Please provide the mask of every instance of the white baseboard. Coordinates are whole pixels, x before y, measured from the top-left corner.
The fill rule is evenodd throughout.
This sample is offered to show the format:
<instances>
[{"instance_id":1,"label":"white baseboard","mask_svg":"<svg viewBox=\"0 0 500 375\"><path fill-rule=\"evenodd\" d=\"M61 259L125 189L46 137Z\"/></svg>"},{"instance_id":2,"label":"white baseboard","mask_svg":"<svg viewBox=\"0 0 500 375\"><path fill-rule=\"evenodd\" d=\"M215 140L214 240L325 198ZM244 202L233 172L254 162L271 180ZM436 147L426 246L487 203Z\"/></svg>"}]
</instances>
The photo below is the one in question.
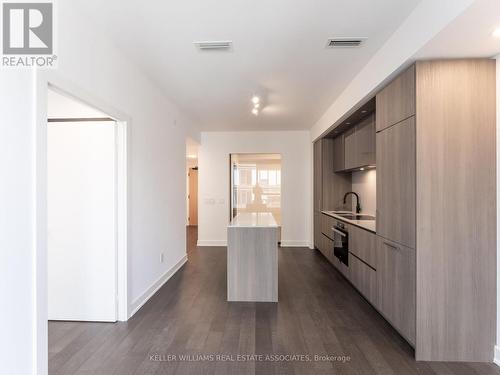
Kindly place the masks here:
<instances>
[{"instance_id":1,"label":"white baseboard","mask_svg":"<svg viewBox=\"0 0 500 375\"><path fill-rule=\"evenodd\" d=\"M227 240L198 240L197 242L197 246L202 246L200 247L207 246L227 246Z\"/></svg>"},{"instance_id":2,"label":"white baseboard","mask_svg":"<svg viewBox=\"0 0 500 375\"><path fill-rule=\"evenodd\" d=\"M494 349L494 360L493 360L496 365L500 366L500 346L496 345Z\"/></svg>"},{"instance_id":3,"label":"white baseboard","mask_svg":"<svg viewBox=\"0 0 500 375\"><path fill-rule=\"evenodd\" d=\"M293 240L282 240L281 243L281 247L305 247L309 248L310 247L310 243L309 241Z\"/></svg>"},{"instance_id":4,"label":"white baseboard","mask_svg":"<svg viewBox=\"0 0 500 375\"><path fill-rule=\"evenodd\" d=\"M166 272L155 282L140 296L134 300L130 307L129 311L131 311L128 317L129 319L150 299L170 278L186 263L187 259L187 254L185 254L179 261Z\"/></svg>"}]
</instances>

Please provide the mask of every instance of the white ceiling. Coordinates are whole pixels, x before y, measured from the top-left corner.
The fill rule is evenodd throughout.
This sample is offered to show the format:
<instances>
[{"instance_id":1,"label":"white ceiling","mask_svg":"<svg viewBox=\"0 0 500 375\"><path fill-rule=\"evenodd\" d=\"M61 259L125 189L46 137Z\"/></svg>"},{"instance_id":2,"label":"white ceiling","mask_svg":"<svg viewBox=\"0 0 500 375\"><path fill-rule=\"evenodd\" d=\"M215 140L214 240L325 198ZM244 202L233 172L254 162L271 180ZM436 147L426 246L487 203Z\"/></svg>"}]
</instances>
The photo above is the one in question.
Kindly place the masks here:
<instances>
[{"instance_id":1,"label":"white ceiling","mask_svg":"<svg viewBox=\"0 0 500 375\"><path fill-rule=\"evenodd\" d=\"M491 57L500 54L500 38L492 35L493 31L500 28L500 0L476 0L470 7L440 32L423 48L419 51L415 57L417 59L443 58L482 57Z\"/></svg>"},{"instance_id":2,"label":"white ceiling","mask_svg":"<svg viewBox=\"0 0 500 375\"><path fill-rule=\"evenodd\" d=\"M139 1L109 0L73 0L114 40L115 44L140 66L188 116L198 121L201 129L206 131L225 130L282 130L309 129L420 1L418 0L269 0L264 1L226 0ZM325 49L326 40L334 36L369 37L364 47L356 49ZM201 40L231 40L235 46L231 52L199 52L192 43ZM266 106L258 117L252 116L250 98L254 92L264 93Z\"/></svg>"}]
</instances>

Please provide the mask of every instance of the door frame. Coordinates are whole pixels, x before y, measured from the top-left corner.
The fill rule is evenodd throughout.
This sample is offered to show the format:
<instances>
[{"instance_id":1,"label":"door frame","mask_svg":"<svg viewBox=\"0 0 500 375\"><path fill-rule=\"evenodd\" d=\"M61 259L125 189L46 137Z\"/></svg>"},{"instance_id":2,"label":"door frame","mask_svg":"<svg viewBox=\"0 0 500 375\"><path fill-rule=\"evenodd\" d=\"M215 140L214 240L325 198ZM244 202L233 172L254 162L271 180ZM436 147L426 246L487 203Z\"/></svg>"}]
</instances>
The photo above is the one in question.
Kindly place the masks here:
<instances>
[{"instance_id":1,"label":"door frame","mask_svg":"<svg viewBox=\"0 0 500 375\"><path fill-rule=\"evenodd\" d=\"M47 94L49 89L88 105L105 113L112 117L115 123L115 237L115 263L114 268L115 278L115 319L119 321L125 321L129 319L128 302L128 252L127 248L128 226L127 222L128 212L127 204L128 198L127 188L128 182L128 160L127 156L128 144L128 133L127 120L120 119L120 115L116 115L103 108L96 100L88 97L81 91L63 83L59 81L54 84L51 79L44 84L43 100L39 95L37 103L45 107L43 118L47 119ZM40 145L38 155L44 158L43 170L38 170L38 177L46 187L47 179L47 163L46 158L47 148L46 119L42 126L43 141ZM45 203L42 226L46 229L47 225L47 204ZM45 237L45 259L47 259L47 246ZM46 201L46 188L43 196ZM45 284L45 296L48 285Z\"/></svg>"},{"instance_id":2,"label":"door frame","mask_svg":"<svg viewBox=\"0 0 500 375\"><path fill-rule=\"evenodd\" d=\"M36 207L36 215L33 228L35 235L35 258L32 265L34 296L33 313L37 317L33 327L33 334L36 339L36 360L35 367L43 369L47 367L48 355L48 330L47 323L48 319L47 276L47 99L49 87L89 105L107 114L116 120L117 182L116 222L117 226L116 269L116 287L117 295L116 310L117 321L127 321L130 316L129 299L129 283L130 267L128 247L129 235L128 219L129 215L129 179L130 161L128 154L130 147L130 135L131 117L109 105L103 100L58 75L56 71L49 71L33 70L35 81L35 93L31 99L31 104L35 109L35 117L34 121L35 135L33 141L35 149L33 156L36 175L36 185L32 194Z\"/></svg>"}]
</instances>

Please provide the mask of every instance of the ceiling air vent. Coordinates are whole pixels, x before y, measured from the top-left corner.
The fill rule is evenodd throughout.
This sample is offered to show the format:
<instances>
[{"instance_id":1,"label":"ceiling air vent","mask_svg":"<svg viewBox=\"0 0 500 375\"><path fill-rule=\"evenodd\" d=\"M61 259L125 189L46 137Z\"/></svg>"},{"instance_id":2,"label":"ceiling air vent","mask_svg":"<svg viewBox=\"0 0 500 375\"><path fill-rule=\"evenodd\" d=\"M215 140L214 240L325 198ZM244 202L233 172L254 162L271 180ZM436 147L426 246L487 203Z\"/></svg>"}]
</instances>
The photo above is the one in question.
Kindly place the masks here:
<instances>
[{"instance_id":1,"label":"ceiling air vent","mask_svg":"<svg viewBox=\"0 0 500 375\"><path fill-rule=\"evenodd\" d=\"M194 42L194 45L198 47L201 50L230 50L232 46L232 41L197 41L199 42Z\"/></svg>"},{"instance_id":2,"label":"ceiling air vent","mask_svg":"<svg viewBox=\"0 0 500 375\"><path fill-rule=\"evenodd\" d=\"M341 37L339 38L334 38L328 39L327 46L327 48L334 48L351 47L349 48L355 47L359 47L363 44L366 39L365 37Z\"/></svg>"}]
</instances>

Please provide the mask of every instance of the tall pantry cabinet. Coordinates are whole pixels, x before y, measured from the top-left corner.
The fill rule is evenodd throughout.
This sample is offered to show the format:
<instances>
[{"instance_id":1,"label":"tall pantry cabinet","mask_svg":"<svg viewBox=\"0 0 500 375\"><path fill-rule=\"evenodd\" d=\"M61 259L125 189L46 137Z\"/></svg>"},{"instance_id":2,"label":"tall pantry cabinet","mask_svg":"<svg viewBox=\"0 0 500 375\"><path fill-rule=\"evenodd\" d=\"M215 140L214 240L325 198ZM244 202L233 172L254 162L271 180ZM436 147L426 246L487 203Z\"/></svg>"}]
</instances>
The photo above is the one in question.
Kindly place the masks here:
<instances>
[{"instance_id":1,"label":"tall pantry cabinet","mask_svg":"<svg viewBox=\"0 0 500 375\"><path fill-rule=\"evenodd\" d=\"M496 319L496 246L495 61L486 59L419 61L402 73L376 95L377 196L377 243L378 267L389 272L377 272L385 278L378 281L380 301L379 309L416 348L416 360L463 361L489 361L493 359Z\"/></svg>"}]
</instances>

